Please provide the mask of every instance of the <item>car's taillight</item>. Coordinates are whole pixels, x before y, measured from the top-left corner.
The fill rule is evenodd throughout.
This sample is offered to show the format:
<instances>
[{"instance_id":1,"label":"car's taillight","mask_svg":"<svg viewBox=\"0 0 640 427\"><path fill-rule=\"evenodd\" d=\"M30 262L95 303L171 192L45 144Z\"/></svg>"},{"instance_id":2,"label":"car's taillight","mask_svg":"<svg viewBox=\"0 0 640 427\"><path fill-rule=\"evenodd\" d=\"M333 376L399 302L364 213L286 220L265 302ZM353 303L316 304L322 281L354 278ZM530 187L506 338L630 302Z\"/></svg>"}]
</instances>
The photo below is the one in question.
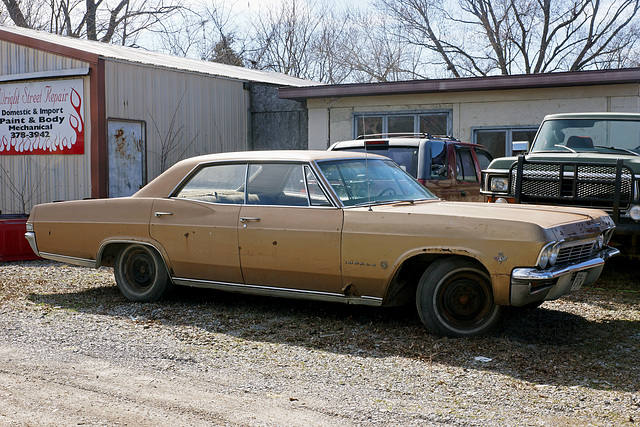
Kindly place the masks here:
<instances>
[{"instance_id":1,"label":"car's taillight","mask_svg":"<svg viewBox=\"0 0 640 427\"><path fill-rule=\"evenodd\" d=\"M388 146L388 141L384 140L366 140L365 143L366 148L382 148Z\"/></svg>"}]
</instances>

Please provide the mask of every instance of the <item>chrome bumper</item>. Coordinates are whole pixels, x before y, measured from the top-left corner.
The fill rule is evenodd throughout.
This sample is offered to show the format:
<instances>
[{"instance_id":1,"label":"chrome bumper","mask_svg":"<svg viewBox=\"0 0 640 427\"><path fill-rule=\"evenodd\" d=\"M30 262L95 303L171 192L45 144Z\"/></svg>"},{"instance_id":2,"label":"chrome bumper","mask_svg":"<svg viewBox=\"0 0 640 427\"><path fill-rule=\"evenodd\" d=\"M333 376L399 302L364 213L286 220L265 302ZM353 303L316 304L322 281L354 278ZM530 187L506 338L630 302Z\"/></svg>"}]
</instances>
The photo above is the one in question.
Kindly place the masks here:
<instances>
[{"instance_id":1,"label":"chrome bumper","mask_svg":"<svg viewBox=\"0 0 640 427\"><path fill-rule=\"evenodd\" d=\"M35 233L30 231L25 233L25 237L29 243L32 249L36 256L40 257L41 256L38 250L35 237Z\"/></svg>"},{"instance_id":2,"label":"chrome bumper","mask_svg":"<svg viewBox=\"0 0 640 427\"><path fill-rule=\"evenodd\" d=\"M606 260L621 253L617 248L605 247L596 257L578 264L554 267L543 270L535 268L517 268L512 271L510 291L510 305L515 306L521 306L540 301L557 299L571 291L576 272L587 272L582 285L588 285L596 281L602 270Z\"/></svg>"}]
</instances>

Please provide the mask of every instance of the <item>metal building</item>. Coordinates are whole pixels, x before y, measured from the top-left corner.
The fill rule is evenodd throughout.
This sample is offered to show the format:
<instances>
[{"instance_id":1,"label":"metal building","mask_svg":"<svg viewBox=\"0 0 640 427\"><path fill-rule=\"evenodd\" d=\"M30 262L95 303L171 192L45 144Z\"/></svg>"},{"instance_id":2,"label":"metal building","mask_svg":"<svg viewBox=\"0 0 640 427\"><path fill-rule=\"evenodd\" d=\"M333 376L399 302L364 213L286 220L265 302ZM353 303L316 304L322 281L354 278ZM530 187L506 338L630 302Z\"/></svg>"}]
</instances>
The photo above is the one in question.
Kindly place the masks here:
<instances>
[{"instance_id":1,"label":"metal building","mask_svg":"<svg viewBox=\"0 0 640 427\"><path fill-rule=\"evenodd\" d=\"M0 27L0 214L28 213L34 204L53 201L130 195L179 159L199 154L260 148L307 148L306 109L303 103L277 99L277 89L281 86L299 87L317 83L278 74L177 57L13 27Z\"/></svg>"},{"instance_id":2,"label":"metal building","mask_svg":"<svg viewBox=\"0 0 640 427\"><path fill-rule=\"evenodd\" d=\"M336 141L352 139L370 129L375 133L428 133L436 135L447 134L463 140L483 144L496 157L511 155L513 142L530 143L546 114L570 112L640 112L640 68L630 68L536 74L422 80L341 85L318 85L311 87L283 87L278 94L284 100L298 100L307 106L309 119L308 148L325 149Z\"/></svg>"}]
</instances>

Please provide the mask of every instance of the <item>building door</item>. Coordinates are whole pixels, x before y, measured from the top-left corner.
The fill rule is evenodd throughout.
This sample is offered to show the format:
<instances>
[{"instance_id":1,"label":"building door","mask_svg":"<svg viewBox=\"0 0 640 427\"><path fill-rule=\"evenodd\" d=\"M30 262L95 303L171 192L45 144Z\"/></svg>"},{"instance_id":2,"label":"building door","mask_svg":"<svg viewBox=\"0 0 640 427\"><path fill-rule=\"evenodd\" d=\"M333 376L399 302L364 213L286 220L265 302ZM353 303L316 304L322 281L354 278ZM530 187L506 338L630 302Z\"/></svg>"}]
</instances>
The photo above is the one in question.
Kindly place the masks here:
<instances>
[{"instance_id":1,"label":"building door","mask_svg":"<svg viewBox=\"0 0 640 427\"><path fill-rule=\"evenodd\" d=\"M146 156L145 123L141 121L117 120L108 120L108 127L108 191L109 197L123 197L132 195L136 192L145 184L146 176Z\"/></svg>"}]
</instances>

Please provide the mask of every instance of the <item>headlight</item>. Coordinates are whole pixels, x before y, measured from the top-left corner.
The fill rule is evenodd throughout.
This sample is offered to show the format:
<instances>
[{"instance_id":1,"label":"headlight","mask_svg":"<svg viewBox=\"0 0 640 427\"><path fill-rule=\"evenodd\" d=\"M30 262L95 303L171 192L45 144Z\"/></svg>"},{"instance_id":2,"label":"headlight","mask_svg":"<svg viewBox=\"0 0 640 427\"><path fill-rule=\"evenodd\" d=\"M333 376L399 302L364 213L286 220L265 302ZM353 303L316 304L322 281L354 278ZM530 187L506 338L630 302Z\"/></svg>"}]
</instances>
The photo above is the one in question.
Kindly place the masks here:
<instances>
[{"instance_id":1,"label":"headlight","mask_svg":"<svg viewBox=\"0 0 640 427\"><path fill-rule=\"evenodd\" d=\"M640 221L640 206L636 205L634 205L630 208L629 213L630 217L634 220L636 221Z\"/></svg>"},{"instance_id":2,"label":"headlight","mask_svg":"<svg viewBox=\"0 0 640 427\"><path fill-rule=\"evenodd\" d=\"M604 244L608 244L613 234L614 230L614 228L610 228L604 232Z\"/></svg>"},{"instance_id":3,"label":"headlight","mask_svg":"<svg viewBox=\"0 0 640 427\"><path fill-rule=\"evenodd\" d=\"M551 250L549 258L549 265L554 266L557 261L561 245L560 242L556 242L558 243L554 244Z\"/></svg>"},{"instance_id":4,"label":"headlight","mask_svg":"<svg viewBox=\"0 0 640 427\"><path fill-rule=\"evenodd\" d=\"M508 189L508 178L506 177L492 177L490 183L490 189L491 191L502 192L506 192Z\"/></svg>"},{"instance_id":5,"label":"headlight","mask_svg":"<svg viewBox=\"0 0 640 427\"><path fill-rule=\"evenodd\" d=\"M598 251L603 248L605 238L603 234L600 234L597 238L595 244L595 249Z\"/></svg>"},{"instance_id":6,"label":"headlight","mask_svg":"<svg viewBox=\"0 0 640 427\"><path fill-rule=\"evenodd\" d=\"M551 244L549 244L544 247L540 253L538 259L537 266L541 269L543 269L547 267L551 252Z\"/></svg>"},{"instance_id":7,"label":"headlight","mask_svg":"<svg viewBox=\"0 0 640 427\"><path fill-rule=\"evenodd\" d=\"M560 249L562 241L556 241L546 244L542 249L538 257L536 265L539 269L544 269L548 266L552 266L556 263Z\"/></svg>"}]
</instances>

